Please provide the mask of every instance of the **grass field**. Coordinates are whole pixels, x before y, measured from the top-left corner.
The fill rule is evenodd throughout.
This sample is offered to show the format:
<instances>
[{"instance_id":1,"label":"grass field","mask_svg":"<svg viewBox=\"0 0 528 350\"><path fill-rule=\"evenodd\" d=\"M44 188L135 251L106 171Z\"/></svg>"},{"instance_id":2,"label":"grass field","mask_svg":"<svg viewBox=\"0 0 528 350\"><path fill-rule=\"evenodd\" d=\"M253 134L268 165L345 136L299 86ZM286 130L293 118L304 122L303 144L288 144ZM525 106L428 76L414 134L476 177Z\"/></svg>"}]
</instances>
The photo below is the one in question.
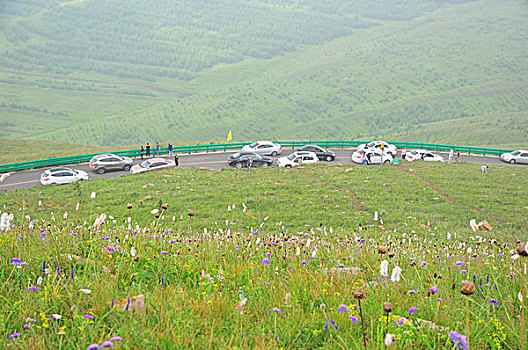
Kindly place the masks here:
<instances>
[{"instance_id":1,"label":"grass field","mask_svg":"<svg viewBox=\"0 0 528 350\"><path fill-rule=\"evenodd\" d=\"M222 141L231 129L235 140L270 138L322 138L341 139L364 138L387 138L484 145L528 145L527 90L528 9L523 1L511 0L499 3L487 0L428 4L426 9L416 6L418 13L397 19L369 18L368 25L353 28L331 38L303 44L272 56L250 55L239 60L217 63L192 72L192 78L165 77L153 74L147 79L119 76L117 72L62 70L59 63L57 72L43 72L32 66L31 73L52 75L52 78L16 74L33 61L21 62L19 70L7 66L0 74L0 106L1 120L0 137L41 139L93 145L126 145L160 141L176 143ZM111 81L146 84L192 95L186 98L145 88L112 84ZM23 28L42 28L32 23L46 19L30 16L19 22L28 24ZM285 6L285 12L292 8L274 2L265 6ZM71 78L91 80L87 82L67 80Z\"/></svg>"},{"instance_id":2,"label":"grass field","mask_svg":"<svg viewBox=\"0 0 528 350\"><path fill-rule=\"evenodd\" d=\"M179 169L138 176L96 180L64 186L37 187L0 193L1 212L13 213L14 219L0 241L1 290L0 325L4 348L98 348L110 340L115 348L150 349L182 347L209 348L364 348L363 333L368 349L383 349L387 332L395 337L390 349L454 349L456 338L470 343L471 349L520 349L524 341L526 312L518 294L526 296L526 257L514 255L519 243L527 240L528 185L526 169L496 165L483 175L477 164L409 164L397 166L349 166L320 164L289 169L255 169L250 173L234 170ZM473 232L469 220L487 220L494 230ZM473 282L476 292L468 296L461 294L462 279ZM100 227L93 222L104 212L106 220ZM359 286L366 296L359 300L353 294ZM384 301L393 304L389 315L383 310Z\"/></svg>"}]
</instances>

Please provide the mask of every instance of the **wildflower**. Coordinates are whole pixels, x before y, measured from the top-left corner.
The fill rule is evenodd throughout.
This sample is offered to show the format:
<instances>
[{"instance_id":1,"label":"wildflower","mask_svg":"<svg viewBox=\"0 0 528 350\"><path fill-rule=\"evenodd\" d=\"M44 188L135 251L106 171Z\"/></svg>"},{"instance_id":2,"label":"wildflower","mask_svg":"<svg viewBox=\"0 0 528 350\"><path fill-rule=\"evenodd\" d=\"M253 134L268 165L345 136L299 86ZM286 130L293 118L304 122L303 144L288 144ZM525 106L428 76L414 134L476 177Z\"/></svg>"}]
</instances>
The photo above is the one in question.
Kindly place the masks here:
<instances>
[{"instance_id":1,"label":"wildflower","mask_svg":"<svg viewBox=\"0 0 528 350\"><path fill-rule=\"evenodd\" d=\"M118 336L115 336L111 338L110 337L109 341L121 341L123 340L122 337Z\"/></svg>"},{"instance_id":2,"label":"wildflower","mask_svg":"<svg viewBox=\"0 0 528 350\"><path fill-rule=\"evenodd\" d=\"M90 294L92 291L89 289L80 289L79 291L85 294Z\"/></svg>"},{"instance_id":3,"label":"wildflower","mask_svg":"<svg viewBox=\"0 0 528 350\"><path fill-rule=\"evenodd\" d=\"M114 345L109 341L105 341L101 344L100 349L108 347L112 349L115 349Z\"/></svg>"},{"instance_id":4,"label":"wildflower","mask_svg":"<svg viewBox=\"0 0 528 350\"><path fill-rule=\"evenodd\" d=\"M386 302L383 304L383 308L384 312L389 313L392 311L392 304L390 302Z\"/></svg>"},{"instance_id":5,"label":"wildflower","mask_svg":"<svg viewBox=\"0 0 528 350\"><path fill-rule=\"evenodd\" d=\"M528 242L524 242L526 243L521 243L518 249L518 254L522 256L528 256Z\"/></svg>"},{"instance_id":6,"label":"wildflower","mask_svg":"<svg viewBox=\"0 0 528 350\"><path fill-rule=\"evenodd\" d=\"M439 297L439 298L436 299L436 300L441 302L442 300L443 302L443 299Z\"/></svg>"},{"instance_id":7,"label":"wildflower","mask_svg":"<svg viewBox=\"0 0 528 350\"><path fill-rule=\"evenodd\" d=\"M324 328L326 330L328 329L329 325L333 325L331 326L334 327L335 330L338 330L338 328L339 327L335 326L335 321L329 319L325 319L326 323L326 324Z\"/></svg>"},{"instance_id":8,"label":"wildflower","mask_svg":"<svg viewBox=\"0 0 528 350\"><path fill-rule=\"evenodd\" d=\"M101 349L101 347L97 344L93 344L89 345L86 349L86 350L90 350Z\"/></svg>"},{"instance_id":9,"label":"wildflower","mask_svg":"<svg viewBox=\"0 0 528 350\"><path fill-rule=\"evenodd\" d=\"M386 254L388 252L388 248L384 246L381 246L378 248L378 252L381 254Z\"/></svg>"},{"instance_id":10,"label":"wildflower","mask_svg":"<svg viewBox=\"0 0 528 350\"><path fill-rule=\"evenodd\" d=\"M413 289L409 291L405 294L410 295L415 294L418 292L414 289Z\"/></svg>"},{"instance_id":11,"label":"wildflower","mask_svg":"<svg viewBox=\"0 0 528 350\"><path fill-rule=\"evenodd\" d=\"M468 348L466 337L467 336L462 335L455 331L451 331L449 334L450 339L453 341L455 347L460 348L465 350L469 349Z\"/></svg>"},{"instance_id":12,"label":"wildflower","mask_svg":"<svg viewBox=\"0 0 528 350\"><path fill-rule=\"evenodd\" d=\"M365 297L365 293L364 293L363 289L362 289L358 287L353 293L354 298L360 300L364 298Z\"/></svg>"},{"instance_id":13,"label":"wildflower","mask_svg":"<svg viewBox=\"0 0 528 350\"><path fill-rule=\"evenodd\" d=\"M353 323L357 323L358 321L358 317L354 316L349 316L349 318Z\"/></svg>"},{"instance_id":14,"label":"wildflower","mask_svg":"<svg viewBox=\"0 0 528 350\"><path fill-rule=\"evenodd\" d=\"M31 287L26 288L26 291L30 291L37 292L39 291L39 288L35 286L31 286Z\"/></svg>"},{"instance_id":15,"label":"wildflower","mask_svg":"<svg viewBox=\"0 0 528 350\"><path fill-rule=\"evenodd\" d=\"M160 255L167 255L170 253L167 251L162 251L161 250Z\"/></svg>"},{"instance_id":16,"label":"wildflower","mask_svg":"<svg viewBox=\"0 0 528 350\"><path fill-rule=\"evenodd\" d=\"M439 288L438 290L437 286L434 286L430 288L429 291L430 292L433 294L435 294L439 292Z\"/></svg>"},{"instance_id":17,"label":"wildflower","mask_svg":"<svg viewBox=\"0 0 528 350\"><path fill-rule=\"evenodd\" d=\"M423 268L427 266L429 264L427 262L423 261L421 263L421 268Z\"/></svg>"},{"instance_id":18,"label":"wildflower","mask_svg":"<svg viewBox=\"0 0 528 350\"><path fill-rule=\"evenodd\" d=\"M342 304L337 308L337 312L349 312L349 310L348 310L346 305Z\"/></svg>"},{"instance_id":19,"label":"wildflower","mask_svg":"<svg viewBox=\"0 0 528 350\"><path fill-rule=\"evenodd\" d=\"M461 293L465 295L471 295L475 293L476 289L475 285L472 282L465 280L461 282L462 286L461 287Z\"/></svg>"},{"instance_id":20,"label":"wildflower","mask_svg":"<svg viewBox=\"0 0 528 350\"><path fill-rule=\"evenodd\" d=\"M380 275L383 276L388 276L388 270L389 262L387 260L383 260L380 264Z\"/></svg>"},{"instance_id":21,"label":"wildflower","mask_svg":"<svg viewBox=\"0 0 528 350\"><path fill-rule=\"evenodd\" d=\"M28 324L24 324L23 328L28 329L30 329L32 327Z\"/></svg>"},{"instance_id":22,"label":"wildflower","mask_svg":"<svg viewBox=\"0 0 528 350\"><path fill-rule=\"evenodd\" d=\"M302 260L301 263L301 265L306 265L309 263L305 260Z\"/></svg>"},{"instance_id":23,"label":"wildflower","mask_svg":"<svg viewBox=\"0 0 528 350\"><path fill-rule=\"evenodd\" d=\"M52 319L62 319L62 316L58 314L52 314Z\"/></svg>"},{"instance_id":24,"label":"wildflower","mask_svg":"<svg viewBox=\"0 0 528 350\"><path fill-rule=\"evenodd\" d=\"M493 305L498 306L499 304L499 302L495 299L488 299L487 302Z\"/></svg>"},{"instance_id":25,"label":"wildflower","mask_svg":"<svg viewBox=\"0 0 528 350\"><path fill-rule=\"evenodd\" d=\"M90 314L86 314L82 316L82 317L92 320L94 319L94 316Z\"/></svg>"},{"instance_id":26,"label":"wildflower","mask_svg":"<svg viewBox=\"0 0 528 350\"><path fill-rule=\"evenodd\" d=\"M12 258L11 260L11 264L14 265L15 265L21 262L21 259L17 258Z\"/></svg>"},{"instance_id":27,"label":"wildflower","mask_svg":"<svg viewBox=\"0 0 528 350\"><path fill-rule=\"evenodd\" d=\"M387 333L385 339L384 344L385 342L385 346L390 346L395 338L395 336L393 334Z\"/></svg>"},{"instance_id":28,"label":"wildflower","mask_svg":"<svg viewBox=\"0 0 528 350\"><path fill-rule=\"evenodd\" d=\"M391 277L391 280L395 283L400 281L401 274L402 270L399 266L396 266L393 270Z\"/></svg>"},{"instance_id":29,"label":"wildflower","mask_svg":"<svg viewBox=\"0 0 528 350\"><path fill-rule=\"evenodd\" d=\"M413 306L409 308L407 312L410 314L411 314L415 312L420 310L417 308L418 307Z\"/></svg>"},{"instance_id":30,"label":"wildflower","mask_svg":"<svg viewBox=\"0 0 528 350\"><path fill-rule=\"evenodd\" d=\"M20 333L16 332L16 333L11 334L7 337L11 339L13 338L16 338L20 336Z\"/></svg>"},{"instance_id":31,"label":"wildflower","mask_svg":"<svg viewBox=\"0 0 528 350\"><path fill-rule=\"evenodd\" d=\"M264 259L259 262L263 263L264 265L268 265L270 264L270 260L266 257Z\"/></svg>"},{"instance_id":32,"label":"wildflower","mask_svg":"<svg viewBox=\"0 0 528 350\"><path fill-rule=\"evenodd\" d=\"M281 313L283 311L279 308L277 307L273 307L275 308L272 308L268 311L273 312Z\"/></svg>"},{"instance_id":33,"label":"wildflower","mask_svg":"<svg viewBox=\"0 0 528 350\"><path fill-rule=\"evenodd\" d=\"M464 263L461 261L457 261L455 264L455 266L462 266Z\"/></svg>"}]
</instances>

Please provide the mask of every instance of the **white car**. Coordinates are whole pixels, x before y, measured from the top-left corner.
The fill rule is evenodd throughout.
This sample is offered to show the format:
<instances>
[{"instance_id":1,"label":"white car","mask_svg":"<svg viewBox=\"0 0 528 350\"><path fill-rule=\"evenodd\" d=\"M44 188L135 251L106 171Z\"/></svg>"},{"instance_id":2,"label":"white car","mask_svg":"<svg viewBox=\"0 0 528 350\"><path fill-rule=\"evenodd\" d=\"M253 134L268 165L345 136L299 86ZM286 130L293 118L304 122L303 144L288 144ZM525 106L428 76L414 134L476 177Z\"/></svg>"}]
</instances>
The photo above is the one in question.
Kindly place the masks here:
<instances>
[{"instance_id":1,"label":"white car","mask_svg":"<svg viewBox=\"0 0 528 350\"><path fill-rule=\"evenodd\" d=\"M277 165L280 167L292 167L301 164L319 163L319 159L315 153L310 151L297 151L287 156L279 158L277 161Z\"/></svg>"},{"instance_id":2,"label":"white car","mask_svg":"<svg viewBox=\"0 0 528 350\"><path fill-rule=\"evenodd\" d=\"M386 142L382 141L373 141L371 142L366 144L362 144L358 145L357 150L357 151L361 151L372 150L378 151L382 150L384 153L388 153L393 157L395 157L397 153L397 147ZM382 144L383 146L383 151L381 148Z\"/></svg>"},{"instance_id":3,"label":"white car","mask_svg":"<svg viewBox=\"0 0 528 350\"><path fill-rule=\"evenodd\" d=\"M42 185L55 184L66 184L74 182L81 180L88 180L89 178L87 173L83 171L79 170L70 169L70 168L61 167L45 170L41 175L40 181Z\"/></svg>"},{"instance_id":4,"label":"white car","mask_svg":"<svg viewBox=\"0 0 528 350\"><path fill-rule=\"evenodd\" d=\"M282 153L282 148L280 144L274 143L270 141L257 141L249 145L245 145L240 152L247 153L256 153L262 155L268 155L275 156Z\"/></svg>"},{"instance_id":5,"label":"white car","mask_svg":"<svg viewBox=\"0 0 528 350\"><path fill-rule=\"evenodd\" d=\"M134 165L130 170L130 174L136 174L156 170L160 170L175 167L175 163L172 159L158 158L152 158L147 160L146 160L139 164Z\"/></svg>"},{"instance_id":6,"label":"white car","mask_svg":"<svg viewBox=\"0 0 528 350\"><path fill-rule=\"evenodd\" d=\"M410 161L418 160L429 161L438 161L443 162L444 158L441 156L433 153L427 150L413 150L411 151L407 151L406 153L405 160Z\"/></svg>"},{"instance_id":7,"label":"white car","mask_svg":"<svg viewBox=\"0 0 528 350\"><path fill-rule=\"evenodd\" d=\"M520 163L528 164L528 151L524 150L515 150L515 151L504 153L500 156L500 160L511 164Z\"/></svg>"},{"instance_id":8,"label":"white car","mask_svg":"<svg viewBox=\"0 0 528 350\"><path fill-rule=\"evenodd\" d=\"M364 160L368 165L373 164L386 164L392 162L393 158L391 154L387 153L383 153L379 150L368 150L364 151L355 151L352 155L352 159L353 163L362 164Z\"/></svg>"}]
</instances>

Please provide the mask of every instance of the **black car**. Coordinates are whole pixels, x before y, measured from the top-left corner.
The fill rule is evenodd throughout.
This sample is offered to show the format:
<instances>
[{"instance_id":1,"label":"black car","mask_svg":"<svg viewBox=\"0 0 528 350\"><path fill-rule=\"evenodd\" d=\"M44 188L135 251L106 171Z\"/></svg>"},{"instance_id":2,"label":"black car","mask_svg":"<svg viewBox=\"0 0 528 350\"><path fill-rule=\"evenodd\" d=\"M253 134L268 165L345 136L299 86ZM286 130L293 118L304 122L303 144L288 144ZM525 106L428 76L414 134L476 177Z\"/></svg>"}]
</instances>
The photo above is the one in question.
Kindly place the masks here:
<instances>
[{"instance_id":1,"label":"black car","mask_svg":"<svg viewBox=\"0 0 528 350\"><path fill-rule=\"evenodd\" d=\"M335 158L335 154L333 151L325 149L317 145L305 145L295 150L298 151L307 151L314 152L317 156L319 160L329 161L333 161Z\"/></svg>"},{"instance_id":2,"label":"black car","mask_svg":"<svg viewBox=\"0 0 528 350\"><path fill-rule=\"evenodd\" d=\"M228 160L229 165L233 167L238 168L247 167L249 159L251 156L252 163L252 167L265 167L272 166L273 162L272 158L253 153L236 152L236 153L229 155Z\"/></svg>"}]
</instances>

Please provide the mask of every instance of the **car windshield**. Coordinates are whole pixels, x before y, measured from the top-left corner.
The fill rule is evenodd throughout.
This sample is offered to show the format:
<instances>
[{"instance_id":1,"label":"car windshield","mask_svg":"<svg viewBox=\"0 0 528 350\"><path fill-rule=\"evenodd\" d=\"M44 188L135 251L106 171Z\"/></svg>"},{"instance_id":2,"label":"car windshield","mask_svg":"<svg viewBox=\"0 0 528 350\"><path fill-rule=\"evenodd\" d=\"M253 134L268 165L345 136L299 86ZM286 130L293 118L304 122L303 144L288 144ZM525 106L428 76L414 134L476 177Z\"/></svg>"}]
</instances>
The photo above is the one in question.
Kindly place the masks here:
<instances>
[{"instance_id":1,"label":"car windshield","mask_svg":"<svg viewBox=\"0 0 528 350\"><path fill-rule=\"evenodd\" d=\"M520 154L520 151L514 151L510 153L514 156L516 156Z\"/></svg>"},{"instance_id":2,"label":"car windshield","mask_svg":"<svg viewBox=\"0 0 528 350\"><path fill-rule=\"evenodd\" d=\"M238 152L233 154L232 153L232 158L239 158L241 154Z\"/></svg>"},{"instance_id":3,"label":"car windshield","mask_svg":"<svg viewBox=\"0 0 528 350\"><path fill-rule=\"evenodd\" d=\"M248 146L252 148L253 148L257 147L258 143L256 142L253 143Z\"/></svg>"},{"instance_id":4,"label":"car windshield","mask_svg":"<svg viewBox=\"0 0 528 350\"><path fill-rule=\"evenodd\" d=\"M370 142L372 143L368 143L367 146L368 147L372 147L376 145L376 143L374 142Z\"/></svg>"},{"instance_id":5,"label":"car windshield","mask_svg":"<svg viewBox=\"0 0 528 350\"><path fill-rule=\"evenodd\" d=\"M297 156L293 153L291 154L288 156L287 155L287 159L290 159L288 160L293 161L296 157Z\"/></svg>"},{"instance_id":6,"label":"car windshield","mask_svg":"<svg viewBox=\"0 0 528 350\"><path fill-rule=\"evenodd\" d=\"M143 168L147 168L149 165L150 164L148 160L146 161L145 161L139 165Z\"/></svg>"}]
</instances>

